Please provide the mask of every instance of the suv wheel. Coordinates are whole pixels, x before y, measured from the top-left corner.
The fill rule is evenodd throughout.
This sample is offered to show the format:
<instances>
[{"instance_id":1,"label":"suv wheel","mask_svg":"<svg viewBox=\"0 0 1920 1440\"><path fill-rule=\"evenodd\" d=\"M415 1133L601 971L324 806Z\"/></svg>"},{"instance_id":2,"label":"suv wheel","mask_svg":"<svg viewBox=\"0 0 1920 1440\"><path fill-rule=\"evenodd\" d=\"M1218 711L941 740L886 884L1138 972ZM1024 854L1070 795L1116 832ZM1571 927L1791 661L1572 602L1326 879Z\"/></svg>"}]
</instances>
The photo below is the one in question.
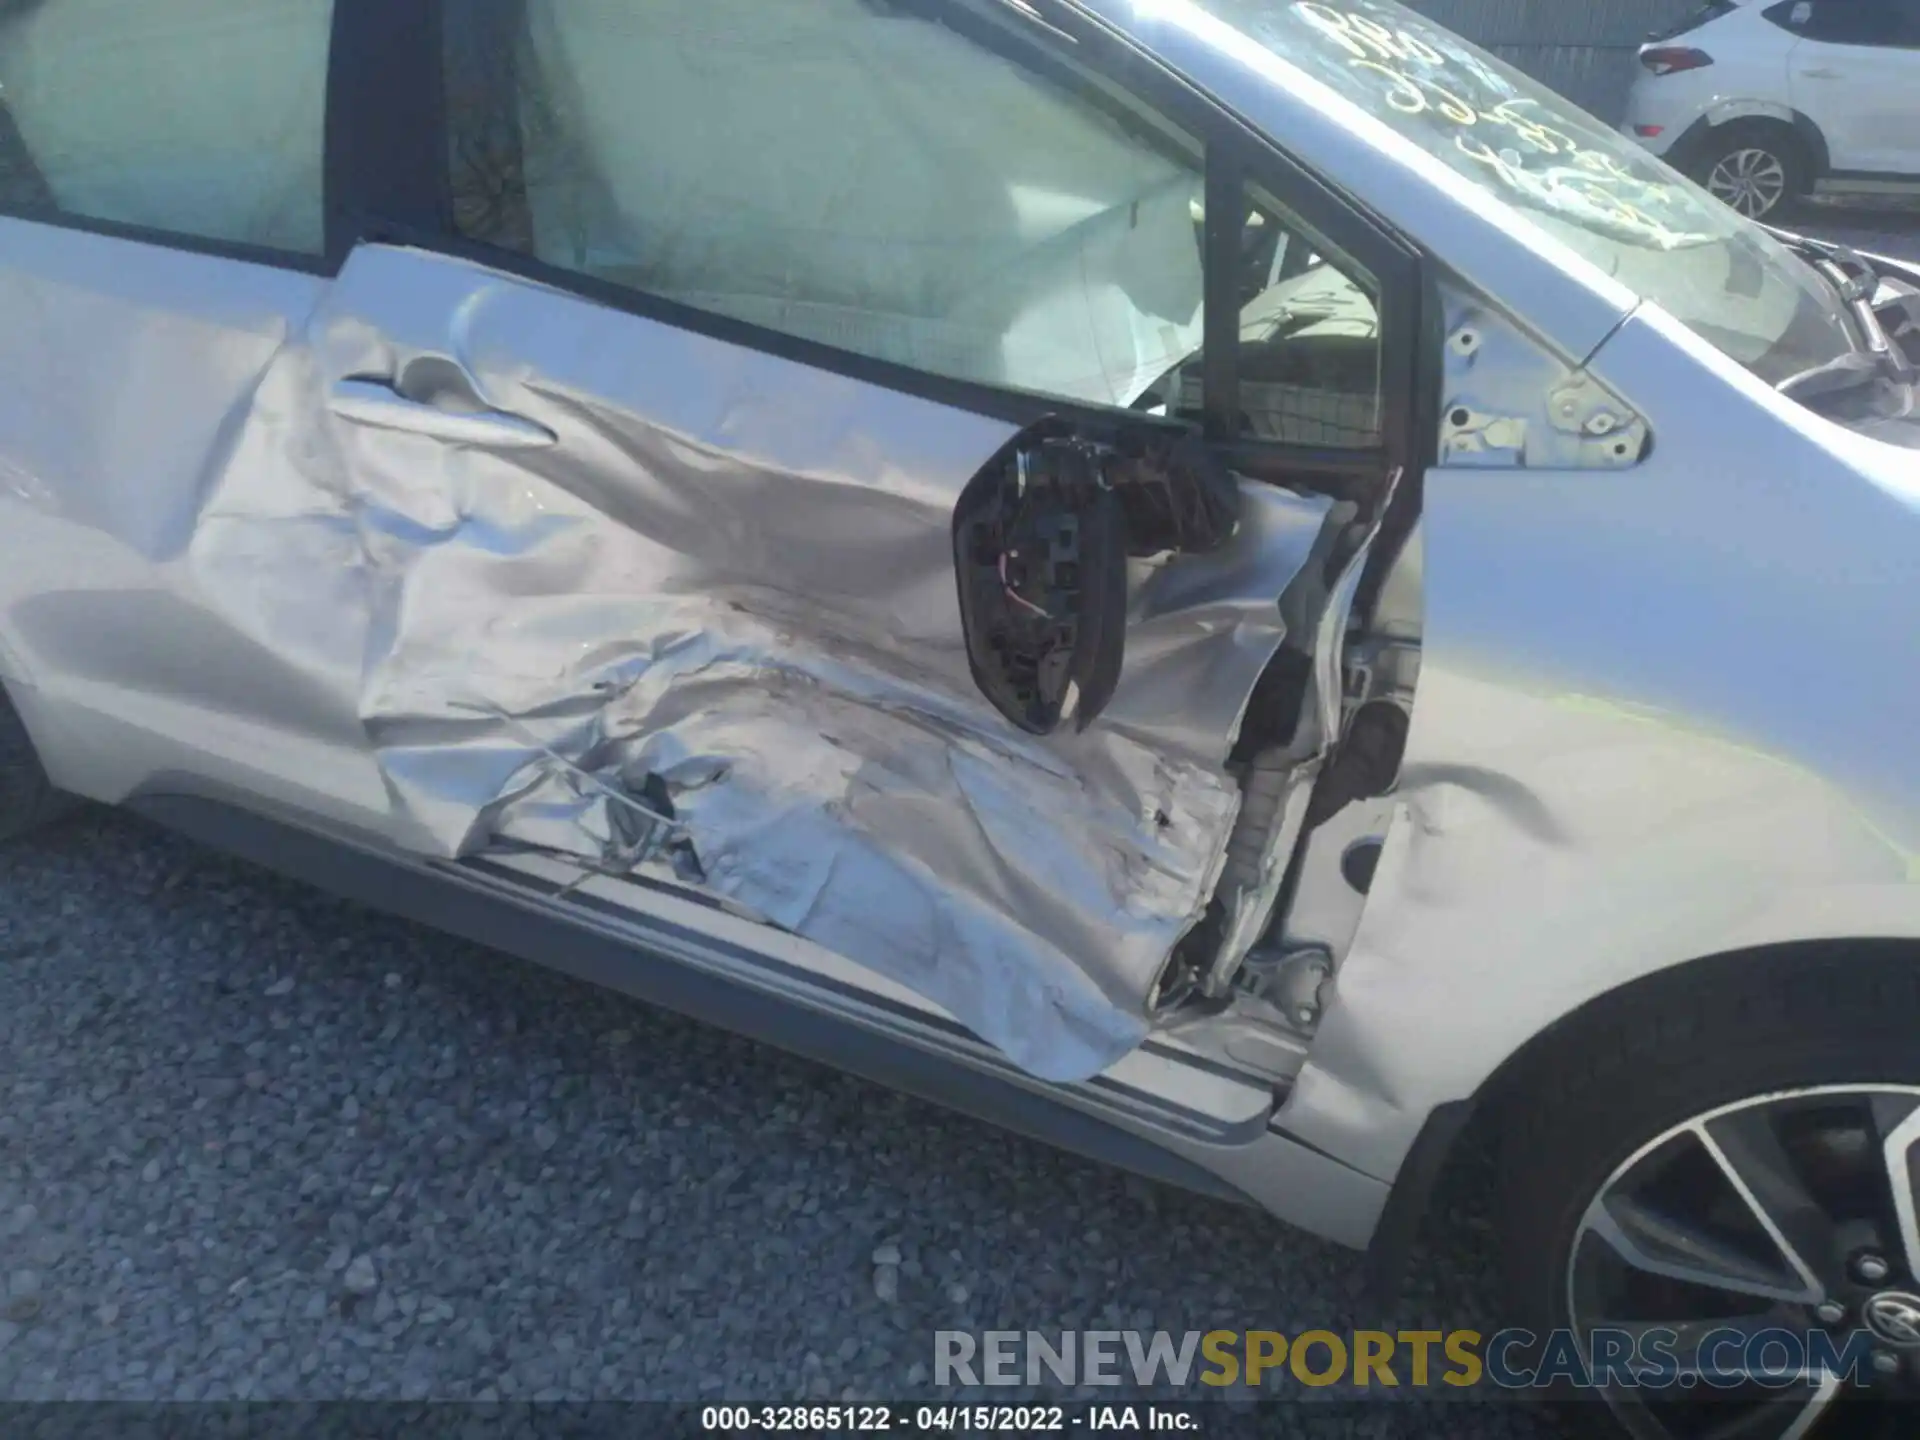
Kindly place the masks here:
<instances>
[{"instance_id":1,"label":"suv wheel","mask_svg":"<svg viewBox=\"0 0 1920 1440\"><path fill-rule=\"evenodd\" d=\"M51 786L24 726L4 696L0 694L0 844L52 822L73 807L74 800Z\"/></svg>"},{"instance_id":2,"label":"suv wheel","mask_svg":"<svg viewBox=\"0 0 1920 1440\"><path fill-rule=\"evenodd\" d=\"M1732 122L1710 132L1690 171L1712 195L1752 219L1775 217L1811 190L1813 175L1804 144L1791 128L1778 122Z\"/></svg>"},{"instance_id":3,"label":"suv wheel","mask_svg":"<svg viewBox=\"0 0 1920 1440\"><path fill-rule=\"evenodd\" d=\"M1905 1433L1920 1392L1920 1046L1920 957L1867 950L1802 957L1751 955L1695 964L1596 1002L1522 1076L1504 1120L1501 1210L1514 1319L1539 1334L1571 1329L1585 1357L1611 1346L1631 1368L1654 1356L1670 1373L1643 1383L1598 1384L1607 1405L1569 1405L1575 1419L1650 1440L1722 1434L1773 1440L1844 1433ZM1851 1368L1838 1377L1817 1368L1820 1356L1842 1356Z\"/></svg>"}]
</instances>

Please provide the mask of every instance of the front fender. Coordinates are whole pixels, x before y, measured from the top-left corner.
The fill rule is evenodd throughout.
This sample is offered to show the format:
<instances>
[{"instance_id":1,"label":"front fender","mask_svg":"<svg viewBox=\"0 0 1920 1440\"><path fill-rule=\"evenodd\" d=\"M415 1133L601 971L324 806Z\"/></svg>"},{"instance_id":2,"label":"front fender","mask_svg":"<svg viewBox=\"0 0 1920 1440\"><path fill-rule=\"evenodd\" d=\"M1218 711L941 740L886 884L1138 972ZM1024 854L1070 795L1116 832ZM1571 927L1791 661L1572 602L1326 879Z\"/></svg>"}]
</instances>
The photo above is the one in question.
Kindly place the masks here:
<instances>
[{"instance_id":1,"label":"front fender","mask_svg":"<svg viewBox=\"0 0 1920 1440\"><path fill-rule=\"evenodd\" d=\"M1650 420L1654 447L1639 467L1611 472L1438 467L1425 483L1425 652L1397 808L1359 928L1303 1071L1278 1120L1284 1130L1379 1178L1393 1178L1435 1107L1471 1098L1531 1038L1601 994L1695 959L1767 946L1848 939L1920 940L1920 774L1913 765L1909 724L1920 708L1910 556L1920 537L1920 490L1891 447L1877 446L1786 401L1649 306L1593 360L1593 373Z\"/></svg>"},{"instance_id":2,"label":"front fender","mask_svg":"<svg viewBox=\"0 0 1920 1440\"><path fill-rule=\"evenodd\" d=\"M1382 1179L1393 1179L1435 1108L1475 1098L1495 1072L1533 1037L1602 995L1656 973L1712 956L1798 943L1920 937L1920 887L1913 882L1913 861L1857 814L1792 786L1714 803L1719 814L1659 832L1681 806L1651 806L1638 842L1616 830L1617 844L1563 827L1567 799L1473 788L1470 776L1419 782L1399 810L1374 878L1374 893L1305 1067L1279 1119L1283 1129Z\"/></svg>"}]
</instances>

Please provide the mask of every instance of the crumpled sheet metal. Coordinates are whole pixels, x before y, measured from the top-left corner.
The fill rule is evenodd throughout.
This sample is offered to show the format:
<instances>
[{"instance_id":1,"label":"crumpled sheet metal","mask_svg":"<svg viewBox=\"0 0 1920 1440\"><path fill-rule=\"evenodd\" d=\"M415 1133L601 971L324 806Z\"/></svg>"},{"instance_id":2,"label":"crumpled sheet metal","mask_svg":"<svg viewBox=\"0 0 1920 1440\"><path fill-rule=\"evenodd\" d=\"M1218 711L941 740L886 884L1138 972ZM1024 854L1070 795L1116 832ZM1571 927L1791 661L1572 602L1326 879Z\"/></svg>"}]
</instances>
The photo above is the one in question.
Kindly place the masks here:
<instances>
[{"instance_id":1,"label":"crumpled sheet metal","mask_svg":"<svg viewBox=\"0 0 1920 1440\"><path fill-rule=\"evenodd\" d=\"M283 653L314 642L310 619L257 605L259 577L350 548L352 579L314 577L334 607L360 596L363 652L354 702L392 796L394 840L421 853L456 858L508 840L572 854L593 865L631 864L636 815L619 796L659 776L712 892L744 910L912 986L1038 1077L1067 1082L1097 1074L1145 1038L1148 987L1213 892L1240 795L1223 764L1254 682L1285 636L1278 598L1308 558L1329 505L1248 483L1243 532L1221 553L1138 568L1126 675L1110 712L1087 734L1032 738L1012 728L974 688L962 642L951 550L952 506L966 483L1011 434L1006 425L401 249L364 248L350 262L313 329L303 385L322 416L303 466L226 466L192 550L200 581ZM354 423L325 411L327 387L348 376L394 376L421 364L459 366L486 404L551 428L559 442L548 450L487 451Z\"/></svg>"}]
</instances>

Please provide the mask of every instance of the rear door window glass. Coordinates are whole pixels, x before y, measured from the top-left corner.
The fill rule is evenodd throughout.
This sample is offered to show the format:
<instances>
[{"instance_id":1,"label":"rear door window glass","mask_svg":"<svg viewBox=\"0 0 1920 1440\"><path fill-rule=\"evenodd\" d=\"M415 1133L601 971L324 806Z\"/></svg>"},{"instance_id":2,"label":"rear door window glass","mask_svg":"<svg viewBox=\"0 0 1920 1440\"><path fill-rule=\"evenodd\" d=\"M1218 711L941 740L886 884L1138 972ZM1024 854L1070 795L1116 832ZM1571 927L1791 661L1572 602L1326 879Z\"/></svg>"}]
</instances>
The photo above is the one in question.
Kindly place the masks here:
<instances>
[{"instance_id":1,"label":"rear door window glass","mask_svg":"<svg viewBox=\"0 0 1920 1440\"><path fill-rule=\"evenodd\" d=\"M0 9L0 206L27 215L103 221L204 239L306 254L324 249L324 128L333 0L14 0Z\"/></svg>"}]
</instances>

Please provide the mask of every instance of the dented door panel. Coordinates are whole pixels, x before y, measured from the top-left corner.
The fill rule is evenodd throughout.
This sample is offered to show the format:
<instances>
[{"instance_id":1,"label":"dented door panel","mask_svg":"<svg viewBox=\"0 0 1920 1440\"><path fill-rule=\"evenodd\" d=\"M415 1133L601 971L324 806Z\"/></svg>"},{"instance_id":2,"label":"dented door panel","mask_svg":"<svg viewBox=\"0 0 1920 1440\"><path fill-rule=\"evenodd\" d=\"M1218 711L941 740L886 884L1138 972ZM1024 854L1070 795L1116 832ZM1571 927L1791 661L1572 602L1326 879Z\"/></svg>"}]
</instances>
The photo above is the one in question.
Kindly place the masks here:
<instances>
[{"instance_id":1,"label":"dented door panel","mask_svg":"<svg viewBox=\"0 0 1920 1440\"><path fill-rule=\"evenodd\" d=\"M1145 995L1212 895L1241 799L1226 763L1248 695L1287 634L1280 601L1319 543L1332 503L1242 481L1238 532L1208 555L1129 559L1125 668L1099 724L1033 736L1002 717L976 684L964 639L954 564L954 507L1014 427L583 301L441 256L368 246L355 253L306 332L280 355L272 388L298 392L297 463L225 468L206 495L178 494L192 581L235 631L308 672L357 638L361 661L333 700L356 714L387 793L386 837L418 853L449 858L511 843L574 855L591 867L659 872L710 891L739 912L822 944L935 1000L1033 1074L1074 1080L1103 1070L1147 1034ZM352 553L326 616L299 603L342 544ZM523 438L548 432L553 444L487 443L488 422ZM474 439L448 439L445 413L476 419ZM397 406L365 403L383 385Z\"/></svg>"},{"instance_id":2,"label":"dented door panel","mask_svg":"<svg viewBox=\"0 0 1920 1440\"><path fill-rule=\"evenodd\" d=\"M354 830L380 825L388 804L353 701L365 644L357 544L336 510L297 523L304 478L314 466L303 335L329 283L318 276L0 218L0 308L0 529L8 541L0 575L0 644L10 684L35 691L35 742L50 773L67 790L117 802L159 774L195 776ZM233 472L275 473L288 540L258 573L204 574L195 551L221 519L216 498ZM302 637L286 650L251 643L236 626L235 611L266 606L283 612L268 628Z\"/></svg>"}]
</instances>

